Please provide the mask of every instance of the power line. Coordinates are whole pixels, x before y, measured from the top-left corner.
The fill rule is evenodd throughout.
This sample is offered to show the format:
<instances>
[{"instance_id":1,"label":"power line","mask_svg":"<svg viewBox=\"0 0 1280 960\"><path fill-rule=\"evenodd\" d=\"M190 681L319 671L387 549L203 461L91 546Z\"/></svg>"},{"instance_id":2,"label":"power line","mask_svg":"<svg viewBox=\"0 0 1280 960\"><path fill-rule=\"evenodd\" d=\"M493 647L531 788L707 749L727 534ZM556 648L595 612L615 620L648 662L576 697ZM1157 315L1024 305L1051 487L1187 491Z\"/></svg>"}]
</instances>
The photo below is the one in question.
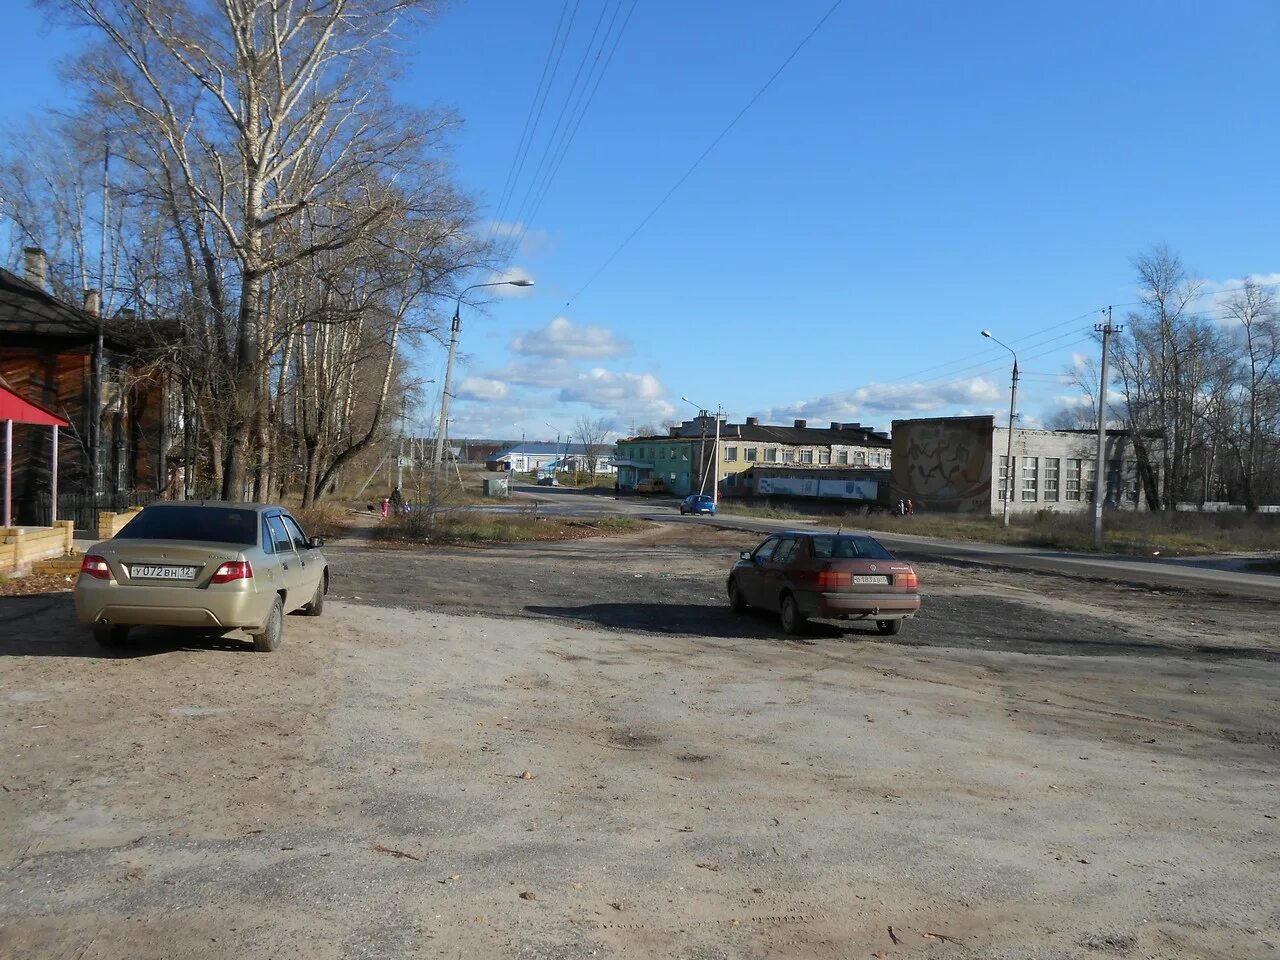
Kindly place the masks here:
<instances>
[{"instance_id":1,"label":"power line","mask_svg":"<svg viewBox=\"0 0 1280 960\"><path fill-rule=\"evenodd\" d=\"M527 211L531 210L532 198L541 179L554 146L565 128L566 117L578 91L583 72L596 49L596 42L610 4L604 3L601 8L593 29L560 106L555 122L545 143L535 169L526 187L523 198L517 209L516 220L522 222L527 218ZM608 35L599 43L602 51Z\"/></svg>"},{"instance_id":2,"label":"power line","mask_svg":"<svg viewBox=\"0 0 1280 960\"><path fill-rule=\"evenodd\" d=\"M585 292L644 228L697 169L706 158L733 129L742 118L779 77L840 6L843 0L837 0L792 50L783 62L684 172L587 280L565 303L562 309L566 309Z\"/></svg>"},{"instance_id":3,"label":"power line","mask_svg":"<svg viewBox=\"0 0 1280 960\"><path fill-rule=\"evenodd\" d=\"M507 178L496 214L491 224L490 238L495 225L505 216L508 204L514 197L515 189L536 135L536 129L540 121L574 23L580 0L573 0L572 12L568 9L570 0L564 0L561 13L534 97L531 103L513 161ZM568 24L561 38L561 28L564 24L568 13Z\"/></svg>"},{"instance_id":4,"label":"power line","mask_svg":"<svg viewBox=\"0 0 1280 960\"><path fill-rule=\"evenodd\" d=\"M595 69L597 64L601 64L599 51L588 77L589 93L584 85L585 103L580 93L579 100L581 107L571 112L567 135L562 138L561 146L553 157L552 164L528 216L522 221L524 225L521 238L536 218L590 107L620 43L639 0L631 0L631 5L597 74ZM606 45L617 14L621 9L620 1L606 33ZM592 74L595 78L592 83Z\"/></svg>"}]
</instances>

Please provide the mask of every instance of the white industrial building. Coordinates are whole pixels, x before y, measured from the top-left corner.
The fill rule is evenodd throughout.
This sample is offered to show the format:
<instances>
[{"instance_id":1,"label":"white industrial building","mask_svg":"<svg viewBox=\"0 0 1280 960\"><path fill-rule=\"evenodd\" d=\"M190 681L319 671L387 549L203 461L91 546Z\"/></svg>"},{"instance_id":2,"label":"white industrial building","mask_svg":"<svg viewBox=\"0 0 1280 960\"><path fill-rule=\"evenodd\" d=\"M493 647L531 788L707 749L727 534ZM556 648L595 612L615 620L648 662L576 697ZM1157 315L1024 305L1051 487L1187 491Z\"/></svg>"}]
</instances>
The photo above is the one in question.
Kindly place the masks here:
<instances>
[{"instance_id":1,"label":"white industrial building","mask_svg":"<svg viewBox=\"0 0 1280 960\"><path fill-rule=\"evenodd\" d=\"M1001 512L1011 473L1013 480L1010 512L1085 511L1092 505L1096 471L1097 431L1013 429L1011 466L1007 461L1009 432L989 417L927 418L893 421L893 497L911 500L916 510L993 514ZM1146 510L1147 505L1139 478L1137 458L1126 430L1108 430L1105 443L1104 504L1111 509ZM1150 455L1158 459L1158 440L1149 440Z\"/></svg>"}]
</instances>

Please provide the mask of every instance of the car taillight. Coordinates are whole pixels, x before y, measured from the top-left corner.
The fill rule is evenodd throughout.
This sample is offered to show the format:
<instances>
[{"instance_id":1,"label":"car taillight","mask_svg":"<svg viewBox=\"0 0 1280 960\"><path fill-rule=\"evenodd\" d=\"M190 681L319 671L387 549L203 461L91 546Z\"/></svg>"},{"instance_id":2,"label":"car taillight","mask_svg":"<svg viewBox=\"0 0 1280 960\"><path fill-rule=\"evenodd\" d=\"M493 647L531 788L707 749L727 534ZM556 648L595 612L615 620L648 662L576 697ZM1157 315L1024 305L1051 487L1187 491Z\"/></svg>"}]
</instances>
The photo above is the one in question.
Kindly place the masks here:
<instances>
[{"instance_id":1,"label":"car taillight","mask_svg":"<svg viewBox=\"0 0 1280 960\"><path fill-rule=\"evenodd\" d=\"M92 555L85 555L79 572L101 580L111 580L112 574L109 565L102 556Z\"/></svg>"},{"instance_id":2,"label":"car taillight","mask_svg":"<svg viewBox=\"0 0 1280 960\"><path fill-rule=\"evenodd\" d=\"M823 570L818 573L818 589L825 590L848 588L852 586L852 575L849 571L829 570Z\"/></svg>"},{"instance_id":3,"label":"car taillight","mask_svg":"<svg viewBox=\"0 0 1280 960\"><path fill-rule=\"evenodd\" d=\"M249 561L224 562L216 571L211 579L211 584L220 584L245 579L250 579L254 576Z\"/></svg>"},{"instance_id":4,"label":"car taillight","mask_svg":"<svg viewBox=\"0 0 1280 960\"><path fill-rule=\"evenodd\" d=\"M894 579L897 586L905 587L911 589L918 589L918 576L912 569L911 571L896 574Z\"/></svg>"}]
</instances>

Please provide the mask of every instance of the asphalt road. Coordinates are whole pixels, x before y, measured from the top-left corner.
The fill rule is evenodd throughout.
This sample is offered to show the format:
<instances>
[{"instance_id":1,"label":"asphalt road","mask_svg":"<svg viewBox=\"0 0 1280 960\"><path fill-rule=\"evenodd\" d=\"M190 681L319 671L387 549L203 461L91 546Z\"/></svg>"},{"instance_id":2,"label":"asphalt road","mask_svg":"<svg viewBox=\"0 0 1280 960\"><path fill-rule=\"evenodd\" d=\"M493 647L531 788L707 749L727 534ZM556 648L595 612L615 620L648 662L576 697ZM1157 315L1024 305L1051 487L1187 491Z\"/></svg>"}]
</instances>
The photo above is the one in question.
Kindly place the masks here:
<instances>
[{"instance_id":1,"label":"asphalt road","mask_svg":"<svg viewBox=\"0 0 1280 960\"><path fill-rule=\"evenodd\" d=\"M1100 556L1005 545L950 540L878 531L868 531L904 558L914 560L940 560L997 568L1044 572L1150 587L1173 588L1280 601L1280 576L1223 569L1204 558L1167 559L1126 556ZM615 498L606 493L588 493L569 488L552 488L520 485L513 488L517 499L537 499L540 510L558 515L624 514L664 522L676 521L706 523L725 529L744 530L765 534L796 527L831 532L838 528L815 523L762 519L723 514L712 517L681 517L675 502L641 498Z\"/></svg>"}]
</instances>

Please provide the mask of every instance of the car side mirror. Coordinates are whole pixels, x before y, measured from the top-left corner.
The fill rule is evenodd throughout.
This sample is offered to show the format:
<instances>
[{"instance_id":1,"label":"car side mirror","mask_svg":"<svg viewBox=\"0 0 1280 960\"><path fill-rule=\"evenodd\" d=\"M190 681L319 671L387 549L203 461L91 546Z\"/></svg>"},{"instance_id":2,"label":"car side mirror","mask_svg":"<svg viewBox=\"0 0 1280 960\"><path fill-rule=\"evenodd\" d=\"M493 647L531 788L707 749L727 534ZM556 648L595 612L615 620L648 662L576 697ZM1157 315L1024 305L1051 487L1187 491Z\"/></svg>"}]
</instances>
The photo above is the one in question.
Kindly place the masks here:
<instances>
[{"instance_id":1,"label":"car side mirror","mask_svg":"<svg viewBox=\"0 0 1280 960\"><path fill-rule=\"evenodd\" d=\"M740 559L745 560L752 560L752 551L740 551Z\"/></svg>"},{"instance_id":2,"label":"car side mirror","mask_svg":"<svg viewBox=\"0 0 1280 960\"><path fill-rule=\"evenodd\" d=\"M324 537L313 536L308 539L307 543L308 549L318 549L323 547L326 541Z\"/></svg>"}]
</instances>

